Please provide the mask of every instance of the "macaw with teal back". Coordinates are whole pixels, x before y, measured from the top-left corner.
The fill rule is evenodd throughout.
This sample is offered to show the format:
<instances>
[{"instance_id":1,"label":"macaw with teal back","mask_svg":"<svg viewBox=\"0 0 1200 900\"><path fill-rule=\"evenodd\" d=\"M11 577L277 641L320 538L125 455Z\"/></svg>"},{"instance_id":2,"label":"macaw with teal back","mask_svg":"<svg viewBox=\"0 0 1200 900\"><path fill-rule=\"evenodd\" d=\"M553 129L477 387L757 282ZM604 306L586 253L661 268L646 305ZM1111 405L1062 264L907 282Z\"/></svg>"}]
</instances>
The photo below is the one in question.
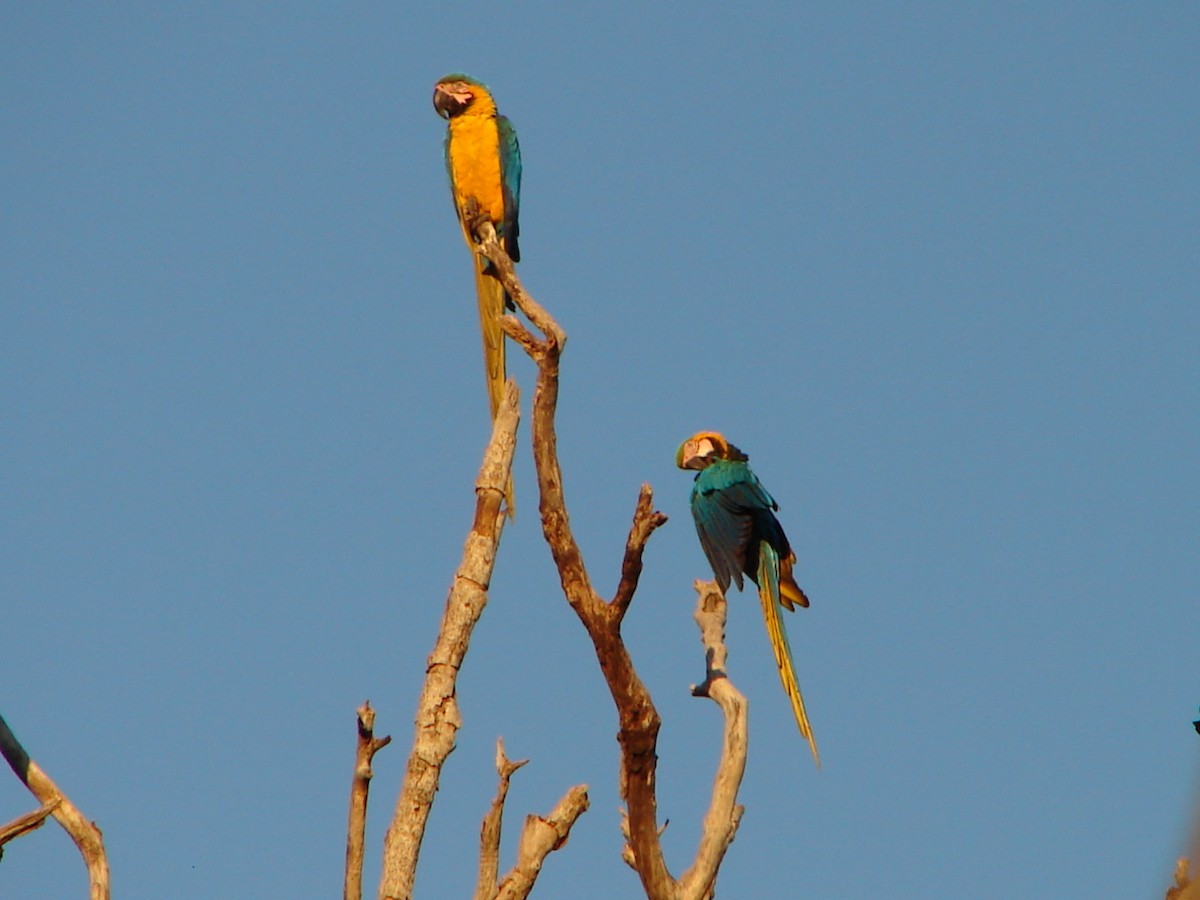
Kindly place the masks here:
<instances>
[{"instance_id":1,"label":"macaw with teal back","mask_svg":"<svg viewBox=\"0 0 1200 900\"><path fill-rule=\"evenodd\" d=\"M445 159L453 201L466 242L472 251L491 414L494 420L503 395L506 372L504 335L499 322L506 309L514 306L487 261L474 252L472 226L478 222L468 220L468 202L474 199L479 215L492 223L502 246L514 262L520 261L518 216L521 173L520 152L516 132L507 118L497 113L496 105L485 84L462 74L451 74L440 80L434 87L433 104L438 114L447 120ZM511 480L507 492L508 509L512 510Z\"/></svg>"},{"instance_id":2,"label":"macaw with teal back","mask_svg":"<svg viewBox=\"0 0 1200 900\"><path fill-rule=\"evenodd\" d=\"M733 580L741 591L744 575L757 585L768 634L780 677L800 730L819 766L819 756L796 676L780 608L792 610L797 606L808 607L810 602L791 574L796 558L775 513L779 507L748 466L748 457L717 432L699 432L680 445L675 458L678 468L697 471L689 499L699 539L720 588L724 592Z\"/></svg>"}]
</instances>

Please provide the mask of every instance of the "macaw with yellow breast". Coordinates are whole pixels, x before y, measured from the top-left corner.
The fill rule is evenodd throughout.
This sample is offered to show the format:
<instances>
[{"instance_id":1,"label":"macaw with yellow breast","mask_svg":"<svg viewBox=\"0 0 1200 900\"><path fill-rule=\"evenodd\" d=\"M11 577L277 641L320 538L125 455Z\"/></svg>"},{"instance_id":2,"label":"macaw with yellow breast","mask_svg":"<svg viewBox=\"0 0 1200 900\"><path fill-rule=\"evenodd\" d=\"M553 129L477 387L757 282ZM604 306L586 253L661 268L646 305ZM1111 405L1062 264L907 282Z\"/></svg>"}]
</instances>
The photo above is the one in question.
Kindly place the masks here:
<instances>
[{"instance_id":1,"label":"macaw with yellow breast","mask_svg":"<svg viewBox=\"0 0 1200 900\"><path fill-rule=\"evenodd\" d=\"M465 74L451 74L441 79L434 87L433 104L438 114L447 120L445 159L454 206L467 244L472 250L491 416L495 417L503 395L506 372L504 335L499 322L506 308L513 309L512 302L486 260L473 251L476 243L471 229L479 222L469 217L469 203L474 200L477 216L492 222L501 245L514 262L520 261L518 216L521 173L521 157L516 132L507 118L497 113L496 105L486 86ZM511 482L508 488L508 507L512 510Z\"/></svg>"}]
</instances>

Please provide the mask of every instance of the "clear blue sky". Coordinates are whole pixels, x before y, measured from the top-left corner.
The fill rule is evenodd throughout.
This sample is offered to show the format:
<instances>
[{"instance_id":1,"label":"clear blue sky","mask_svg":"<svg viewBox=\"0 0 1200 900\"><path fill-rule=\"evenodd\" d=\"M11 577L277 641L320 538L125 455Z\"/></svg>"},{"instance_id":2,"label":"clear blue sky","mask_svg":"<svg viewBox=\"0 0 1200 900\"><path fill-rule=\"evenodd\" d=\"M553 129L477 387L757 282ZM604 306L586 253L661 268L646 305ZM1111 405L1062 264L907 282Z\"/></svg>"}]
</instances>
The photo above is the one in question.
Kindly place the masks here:
<instances>
[{"instance_id":1,"label":"clear blue sky","mask_svg":"<svg viewBox=\"0 0 1200 900\"><path fill-rule=\"evenodd\" d=\"M1200 773L1200 740L1189 725L1200 702L1200 394L1198 382L1200 251L1200 11L1191 3L817 6L674 4L620 14L567 3L445 5L8 4L0 16L0 415L3 498L0 508L0 710L33 754L105 832L118 897L229 898L339 895L356 706L369 697L396 743L377 757L366 876L372 888L406 753L419 683L473 507L472 482L489 429L470 267L450 206L431 91L437 77L460 69L487 81L521 135L523 278L568 331L559 433L573 520L598 588L611 593L638 486L648 480L671 522L654 537L625 635L662 712L660 804L673 871L691 859L720 732L715 707L686 693L703 676L690 581L708 573L686 509L689 477L672 466L679 440L715 427L744 449L781 508L813 606L788 621L825 768L816 772L779 688L753 595L731 596L730 675L753 702L745 820L722 871L721 896L855 898L878 888L898 897L1159 897L1186 842ZM636 877L620 863L614 713L583 631L563 600L536 519L527 425L522 425L516 524L505 534L491 599L459 683L465 722L431 821L417 893L430 898L469 896L480 818L494 791L493 741L532 761L513 782L504 865L525 812L546 812L570 784L589 783L593 807L546 866L537 897L637 897ZM0 866L0 897L36 900L82 895L83 868L65 836L51 826L8 847ZM0 821L33 807L14 777L0 777ZM529 405L534 372L523 358L511 366Z\"/></svg>"}]
</instances>

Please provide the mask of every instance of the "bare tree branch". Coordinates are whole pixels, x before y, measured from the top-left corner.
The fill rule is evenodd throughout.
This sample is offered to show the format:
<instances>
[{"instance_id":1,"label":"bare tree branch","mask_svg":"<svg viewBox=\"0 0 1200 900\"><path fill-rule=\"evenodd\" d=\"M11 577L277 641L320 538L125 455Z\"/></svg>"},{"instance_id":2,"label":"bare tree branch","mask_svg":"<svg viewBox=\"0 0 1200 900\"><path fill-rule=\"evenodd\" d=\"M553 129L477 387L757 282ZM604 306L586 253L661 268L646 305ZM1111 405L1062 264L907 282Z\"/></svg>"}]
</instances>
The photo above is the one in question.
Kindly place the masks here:
<instances>
[{"instance_id":1,"label":"bare tree branch","mask_svg":"<svg viewBox=\"0 0 1200 900\"><path fill-rule=\"evenodd\" d=\"M367 700L357 711L357 737L356 759L350 798L344 883L344 900L362 900L362 878L366 813L370 781L373 775L372 768L373 757L378 750L390 743L391 736L375 739L373 730L376 713Z\"/></svg>"},{"instance_id":2,"label":"bare tree branch","mask_svg":"<svg viewBox=\"0 0 1200 900\"><path fill-rule=\"evenodd\" d=\"M548 312L528 294L516 274L513 261L500 245L495 229L491 222L485 218L479 221L473 232L478 243L474 249L490 262L509 295L516 305L545 336L546 340L544 344L540 342L513 316L503 316L502 322L505 332L520 344L536 361L540 361L540 355L552 352L559 354L566 342L566 334ZM468 216L472 216L472 210L468 207Z\"/></svg>"},{"instance_id":3,"label":"bare tree branch","mask_svg":"<svg viewBox=\"0 0 1200 900\"><path fill-rule=\"evenodd\" d=\"M565 844L571 828L580 815L588 809L587 785L579 785L570 789L546 819L535 816L527 816L519 845L517 862L498 884L498 862L503 810L512 774L526 764L529 760L509 761L505 753L502 740L497 740L496 765L499 781L497 794L481 825L481 846L479 876L473 900L521 900L529 894L541 870L545 857Z\"/></svg>"},{"instance_id":4,"label":"bare tree branch","mask_svg":"<svg viewBox=\"0 0 1200 900\"><path fill-rule=\"evenodd\" d=\"M498 738L496 748L496 767L499 779L497 793L481 825L481 842L479 872L474 900L491 900L496 896L499 861L499 849L503 812L512 774L527 764L529 760L511 761L506 756L502 738Z\"/></svg>"},{"instance_id":5,"label":"bare tree branch","mask_svg":"<svg viewBox=\"0 0 1200 900\"><path fill-rule=\"evenodd\" d=\"M532 888L546 856L566 843L571 828L580 815L590 807L586 785L577 785L567 792L547 818L530 815L526 819L518 849L518 861L502 881L495 896L500 900L524 900Z\"/></svg>"},{"instance_id":6,"label":"bare tree branch","mask_svg":"<svg viewBox=\"0 0 1200 900\"><path fill-rule=\"evenodd\" d=\"M3 845L14 839L41 827L47 819L61 803L61 800L56 800L0 826L0 857L3 853Z\"/></svg>"},{"instance_id":7,"label":"bare tree branch","mask_svg":"<svg viewBox=\"0 0 1200 900\"><path fill-rule=\"evenodd\" d=\"M623 617L636 590L643 566L643 554L644 548L652 532L667 521L667 516L652 509L652 490L648 484L643 484L639 496L623 559L621 579L611 605L616 610L619 617Z\"/></svg>"},{"instance_id":8,"label":"bare tree branch","mask_svg":"<svg viewBox=\"0 0 1200 900\"><path fill-rule=\"evenodd\" d=\"M559 385L559 360L567 337L551 316L525 292L490 223L485 222L477 229L478 251L487 257L515 303L545 337L538 341L513 318L507 317L503 329L523 346L539 367L532 414L533 453L538 480L543 533L555 562L565 596L587 630L618 712L621 755L620 788L628 810L626 858L632 859L647 897L656 900L710 896L720 862L736 828L741 809L733 805L745 760L745 703L731 686L705 682L726 716L726 741L700 850L702 854L689 871L687 885L674 881L666 866L659 838L655 785L657 735L662 722L646 688L639 678L619 632L639 580L644 547L653 531L664 523L667 517L653 510L650 486L642 486L626 546L621 578L612 602L607 604L595 592L569 522L558 455L555 420Z\"/></svg>"},{"instance_id":9,"label":"bare tree branch","mask_svg":"<svg viewBox=\"0 0 1200 900\"><path fill-rule=\"evenodd\" d=\"M1174 877L1175 884L1165 892L1165 900L1200 900L1200 881L1191 879L1189 872L1189 858L1182 857L1177 860Z\"/></svg>"},{"instance_id":10,"label":"bare tree branch","mask_svg":"<svg viewBox=\"0 0 1200 900\"><path fill-rule=\"evenodd\" d=\"M18 777L42 805L53 807L50 813L68 833L83 857L89 875L91 900L109 900L109 870L100 829L84 815L59 789L46 773L31 759L4 720L0 716L0 752Z\"/></svg>"},{"instance_id":11,"label":"bare tree branch","mask_svg":"<svg viewBox=\"0 0 1200 900\"><path fill-rule=\"evenodd\" d=\"M510 380L493 426L493 431L476 484L476 506L473 524L465 543L462 559L449 592L439 634L428 660L426 677L418 706L413 744L393 818L385 838L383 868L379 897L383 900L410 900L419 853L442 766L454 747L461 721L456 698L456 681L473 629L487 604L487 592L504 523L503 502L512 464L519 413L517 386Z\"/></svg>"},{"instance_id":12,"label":"bare tree branch","mask_svg":"<svg viewBox=\"0 0 1200 900\"><path fill-rule=\"evenodd\" d=\"M705 683L693 688L693 695L712 698L722 710L724 724L722 750L715 777L710 804L704 818L701 838L693 864L680 878L680 897L699 900L712 896L720 864L735 836L743 811L736 799L744 773L748 749L747 701L726 676L727 651L724 638L727 609L726 599L715 582L696 580L695 585L698 595L694 617L701 632L701 640L705 647L706 673Z\"/></svg>"}]
</instances>

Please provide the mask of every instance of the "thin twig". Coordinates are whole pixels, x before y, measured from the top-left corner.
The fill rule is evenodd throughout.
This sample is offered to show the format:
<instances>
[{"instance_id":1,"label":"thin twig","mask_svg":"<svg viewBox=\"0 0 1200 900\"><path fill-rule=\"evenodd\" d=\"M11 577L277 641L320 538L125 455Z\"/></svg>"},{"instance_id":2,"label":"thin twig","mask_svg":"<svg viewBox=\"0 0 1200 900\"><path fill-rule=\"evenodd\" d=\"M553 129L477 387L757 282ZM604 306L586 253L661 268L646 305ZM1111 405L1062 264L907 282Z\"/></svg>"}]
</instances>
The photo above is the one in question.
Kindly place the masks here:
<instances>
[{"instance_id":1,"label":"thin twig","mask_svg":"<svg viewBox=\"0 0 1200 900\"><path fill-rule=\"evenodd\" d=\"M527 764L529 760L511 761L506 756L502 738L498 738L496 748L496 767L499 781L496 795L481 825L479 872L474 900L492 900L496 895L498 878L499 850L504 806L512 774Z\"/></svg>"},{"instance_id":2,"label":"thin twig","mask_svg":"<svg viewBox=\"0 0 1200 900\"><path fill-rule=\"evenodd\" d=\"M668 516L652 509L652 490L649 484L643 484L640 492L623 559L621 579L611 604L617 612L619 619L623 617L636 590L643 567L643 555L645 546L650 536L657 528L666 523Z\"/></svg>"},{"instance_id":3,"label":"thin twig","mask_svg":"<svg viewBox=\"0 0 1200 900\"><path fill-rule=\"evenodd\" d=\"M61 800L57 799L50 803L0 826L0 857L3 853L3 846L14 839L41 827L45 821L61 804Z\"/></svg>"},{"instance_id":4,"label":"thin twig","mask_svg":"<svg viewBox=\"0 0 1200 900\"><path fill-rule=\"evenodd\" d=\"M109 869L100 829L83 814L59 789L46 773L31 759L4 720L0 716L0 752L18 777L43 806L53 806L51 814L69 834L83 857L89 875L91 900L109 900Z\"/></svg>"},{"instance_id":5,"label":"thin twig","mask_svg":"<svg viewBox=\"0 0 1200 900\"><path fill-rule=\"evenodd\" d=\"M420 848L443 764L453 750L461 720L455 692L458 673L467 650L471 634L487 603L487 592L504 523L503 500L511 470L518 416L518 389L510 379L494 423L492 435L476 485L476 506L472 528L466 539L462 559L448 596L440 630L427 664L427 672L416 716L414 739L403 784L385 840L383 867L379 896L383 900L410 900Z\"/></svg>"},{"instance_id":6,"label":"thin twig","mask_svg":"<svg viewBox=\"0 0 1200 900\"><path fill-rule=\"evenodd\" d=\"M350 797L344 882L344 900L361 900L365 826L370 781L373 775L372 766L373 757L378 750L390 743L391 736L375 739L373 730L376 713L367 700L357 711L357 737L356 758Z\"/></svg>"}]
</instances>

